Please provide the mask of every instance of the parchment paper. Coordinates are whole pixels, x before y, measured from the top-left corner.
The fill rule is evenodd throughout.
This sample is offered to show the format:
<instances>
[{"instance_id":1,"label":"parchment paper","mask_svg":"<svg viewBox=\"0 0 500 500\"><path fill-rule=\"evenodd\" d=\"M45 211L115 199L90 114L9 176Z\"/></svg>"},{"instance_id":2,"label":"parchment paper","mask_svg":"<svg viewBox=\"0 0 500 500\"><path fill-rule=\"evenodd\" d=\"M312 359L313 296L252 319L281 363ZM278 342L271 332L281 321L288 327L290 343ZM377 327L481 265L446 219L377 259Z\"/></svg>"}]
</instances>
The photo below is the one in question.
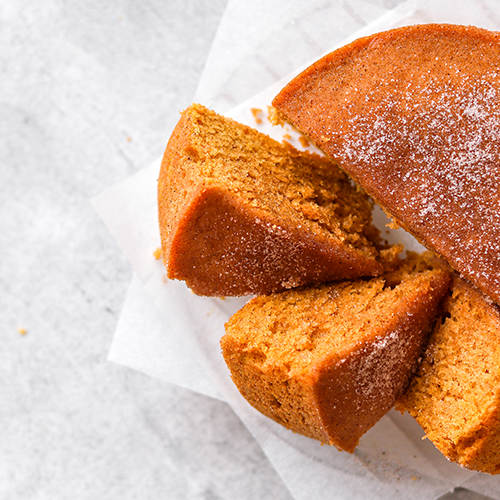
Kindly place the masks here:
<instances>
[{"instance_id":1,"label":"parchment paper","mask_svg":"<svg viewBox=\"0 0 500 500\"><path fill-rule=\"evenodd\" d=\"M422 440L422 431L410 417L391 412L363 437L355 453L350 455L292 433L259 414L245 402L232 383L220 353L219 340L224 333L223 322L248 299L215 299L194 296L182 283L165 280L163 264L152 256L159 243L156 207L156 185L160 159L122 183L109 189L92 201L133 266L136 276L128 297L110 354L110 359L172 382L227 401L253 434L295 498L408 499L436 498L461 484L495 498L500 498L500 481L493 477L472 473L446 461L428 440ZM287 2L287 12L280 16L280 3L231 1L223 19L195 100L262 130L278 139L293 131L270 126L265 115L272 98L289 78L307 64L339 45L363 35L402 25L424 22L447 22L476 25L493 29L500 25L498 18L500 7L493 2L450 1L407 2L386 13L366 2L349 2L348 7L339 4L328 8L317 2ZM403 231L391 232L386 236L393 241L403 241L408 249L419 249L418 243ZM338 29L328 38L325 20L334 20L345 30ZM281 34L286 41L270 52L262 49L266 44L280 40ZM257 124L250 108L263 109L263 124ZM233 105L259 88L264 90L238 106ZM377 224L386 231L383 213L376 211ZM301 49L290 55L295 49L294 41ZM377 16L377 20L367 25L367 21Z\"/></svg>"}]
</instances>

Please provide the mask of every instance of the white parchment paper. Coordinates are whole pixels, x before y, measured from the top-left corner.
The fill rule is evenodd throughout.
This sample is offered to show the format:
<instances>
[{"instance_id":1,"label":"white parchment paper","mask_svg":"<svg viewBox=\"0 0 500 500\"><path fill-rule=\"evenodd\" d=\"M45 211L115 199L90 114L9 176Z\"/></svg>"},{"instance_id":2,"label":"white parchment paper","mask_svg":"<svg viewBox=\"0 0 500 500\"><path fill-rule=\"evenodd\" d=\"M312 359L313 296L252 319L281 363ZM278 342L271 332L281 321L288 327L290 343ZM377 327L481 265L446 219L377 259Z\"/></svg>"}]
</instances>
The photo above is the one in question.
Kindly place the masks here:
<instances>
[{"instance_id":1,"label":"white parchment paper","mask_svg":"<svg viewBox=\"0 0 500 500\"><path fill-rule=\"evenodd\" d=\"M256 438L296 499L314 498L433 499L461 484L495 498L500 498L500 479L472 473L446 461L428 440L422 440L422 431L410 417L391 412L363 437L355 453L350 455L292 433L259 414L245 402L232 383L220 353L219 340L224 332L224 321L246 302L245 298L223 300L195 296L182 283L165 280L163 264L152 256L159 243L157 223L156 184L160 164L159 160L132 177L109 189L92 201L133 266L136 275L124 308L110 354L110 359L152 375L227 401ZM402 25L424 22L446 22L475 25L493 29L500 27L500 6L492 1L453 1L405 2L392 11L386 12L368 2L358 1L326 7L320 2L286 2L286 13L281 2L246 2L235 0L228 4L195 100L259 129L280 140L286 132L293 135L293 131L271 126L266 119L267 106L286 81L308 63L339 45L363 35ZM392 231L386 236L393 241L402 241L407 248L419 249L417 242L403 231ZM262 108L262 124L257 124L250 108ZM381 211L376 211L376 222L385 231L386 221ZM327 20L340 26L329 38ZM278 45L270 51L263 50L271 41ZM301 49L291 55L295 41ZM301 147L295 136L291 142Z\"/></svg>"}]
</instances>

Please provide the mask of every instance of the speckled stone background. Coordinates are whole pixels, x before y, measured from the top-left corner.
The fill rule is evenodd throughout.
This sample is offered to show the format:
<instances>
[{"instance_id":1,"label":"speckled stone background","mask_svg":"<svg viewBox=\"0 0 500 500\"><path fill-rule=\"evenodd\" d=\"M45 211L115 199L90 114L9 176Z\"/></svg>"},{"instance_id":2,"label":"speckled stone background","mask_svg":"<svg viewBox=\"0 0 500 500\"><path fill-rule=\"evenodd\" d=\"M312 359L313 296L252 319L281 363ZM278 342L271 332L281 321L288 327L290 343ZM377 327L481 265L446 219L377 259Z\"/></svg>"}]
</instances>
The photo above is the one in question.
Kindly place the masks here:
<instances>
[{"instance_id":1,"label":"speckled stone background","mask_svg":"<svg viewBox=\"0 0 500 500\"><path fill-rule=\"evenodd\" d=\"M87 2L52 0L1 0L0 11L0 499L123 499L263 499L288 500L292 498L251 436L225 403L167 384L105 360L133 272L88 200L158 158L178 117L177 112L191 102L227 0L196 1L170 0ZM486 498L461 490L445 497L463 500ZM390 7L391 1L372 2Z\"/></svg>"}]
</instances>

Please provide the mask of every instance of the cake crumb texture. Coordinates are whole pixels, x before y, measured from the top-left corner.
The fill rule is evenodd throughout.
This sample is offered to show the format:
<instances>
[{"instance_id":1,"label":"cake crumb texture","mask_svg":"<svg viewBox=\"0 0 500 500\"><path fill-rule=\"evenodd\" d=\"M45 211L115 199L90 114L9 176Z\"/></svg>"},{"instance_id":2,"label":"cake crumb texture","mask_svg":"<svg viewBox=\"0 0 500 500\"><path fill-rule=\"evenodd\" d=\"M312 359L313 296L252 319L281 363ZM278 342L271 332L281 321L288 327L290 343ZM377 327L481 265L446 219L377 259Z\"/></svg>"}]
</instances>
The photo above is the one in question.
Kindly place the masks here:
<instances>
[{"instance_id":1,"label":"cake crumb texture","mask_svg":"<svg viewBox=\"0 0 500 500\"><path fill-rule=\"evenodd\" d=\"M423 428L427 436L448 459L466 468L491 474L498 474L500 470L500 309L475 287L456 275L450 293L445 301L442 315L430 337L421 365L408 390L398 403L397 408L401 411L408 411Z\"/></svg>"}]
</instances>

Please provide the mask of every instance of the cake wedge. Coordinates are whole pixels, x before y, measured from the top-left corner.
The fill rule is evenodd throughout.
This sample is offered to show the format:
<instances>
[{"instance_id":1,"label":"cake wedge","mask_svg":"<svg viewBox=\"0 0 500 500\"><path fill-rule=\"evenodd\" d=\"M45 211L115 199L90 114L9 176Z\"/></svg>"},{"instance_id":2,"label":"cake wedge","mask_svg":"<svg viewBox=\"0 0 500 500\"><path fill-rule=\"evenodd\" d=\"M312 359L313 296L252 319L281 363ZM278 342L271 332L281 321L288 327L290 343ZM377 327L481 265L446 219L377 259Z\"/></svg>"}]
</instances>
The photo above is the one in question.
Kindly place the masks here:
<instances>
[{"instance_id":1,"label":"cake wedge","mask_svg":"<svg viewBox=\"0 0 500 500\"><path fill-rule=\"evenodd\" d=\"M226 333L221 340L222 353L235 384L244 398L261 413L293 431L335 446L342 451L353 452L363 434L379 420L405 391L415 370L442 298L447 292L451 275L449 270L426 255L421 257L413 255L397 270L384 277L320 285L254 298L230 318L226 325Z\"/></svg>"},{"instance_id":2,"label":"cake wedge","mask_svg":"<svg viewBox=\"0 0 500 500\"><path fill-rule=\"evenodd\" d=\"M379 231L372 224L372 203L366 194L357 188L334 162L317 154L299 151L288 144L278 142L252 128L220 115L195 103L184 111L169 141L162 163L158 184L158 212L163 255L169 278L183 280L197 295L220 296L238 296L252 294L266 294L313 283L381 274Z\"/></svg>"}]
</instances>

